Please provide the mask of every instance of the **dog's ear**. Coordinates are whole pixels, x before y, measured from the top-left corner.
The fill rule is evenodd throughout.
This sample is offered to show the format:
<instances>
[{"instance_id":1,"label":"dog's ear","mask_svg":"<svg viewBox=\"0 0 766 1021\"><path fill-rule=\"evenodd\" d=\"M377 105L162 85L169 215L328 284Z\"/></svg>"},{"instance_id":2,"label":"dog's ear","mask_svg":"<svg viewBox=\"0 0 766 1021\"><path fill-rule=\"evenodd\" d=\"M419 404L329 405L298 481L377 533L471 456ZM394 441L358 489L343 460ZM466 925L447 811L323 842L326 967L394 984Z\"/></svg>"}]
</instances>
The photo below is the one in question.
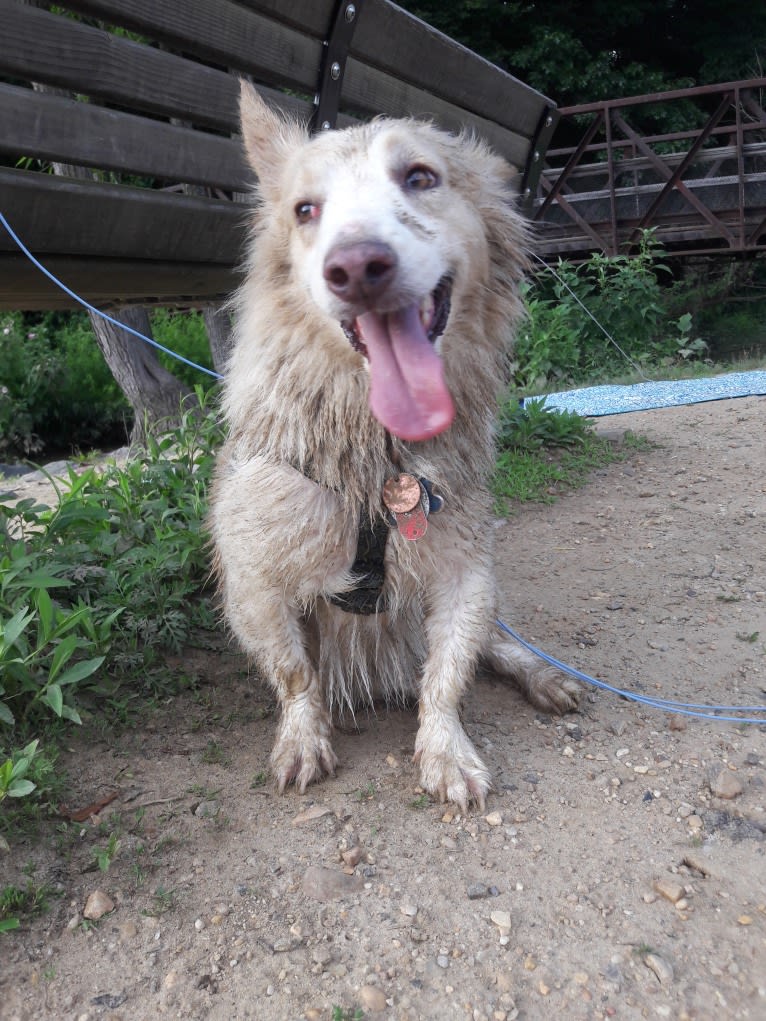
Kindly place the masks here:
<instances>
[{"instance_id":1,"label":"dog's ear","mask_svg":"<svg viewBox=\"0 0 766 1021\"><path fill-rule=\"evenodd\" d=\"M241 79L240 104L241 128L246 155L249 163L258 176L261 187L267 187L276 177L288 154L307 139L305 129L296 122L288 120L268 106L253 86Z\"/></svg>"}]
</instances>

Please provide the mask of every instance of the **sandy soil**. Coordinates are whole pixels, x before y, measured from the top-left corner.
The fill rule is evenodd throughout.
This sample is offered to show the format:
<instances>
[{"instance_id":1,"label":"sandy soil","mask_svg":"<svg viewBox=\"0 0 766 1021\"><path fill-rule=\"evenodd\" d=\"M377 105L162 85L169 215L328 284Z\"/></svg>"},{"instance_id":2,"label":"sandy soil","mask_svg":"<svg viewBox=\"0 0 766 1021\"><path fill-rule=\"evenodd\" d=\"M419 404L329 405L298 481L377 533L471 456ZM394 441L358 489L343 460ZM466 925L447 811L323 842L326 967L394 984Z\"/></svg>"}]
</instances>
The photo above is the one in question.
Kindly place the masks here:
<instances>
[{"instance_id":1,"label":"sandy soil","mask_svg":"<svg viewBox=\"0 0 766 1021\"><path fill-rule=\"evenodd\" d=\"M19 838L0 862L3 883L25 884L24 865L59 889L46 914L0 939L0 1015L4 1021L179 1018L212 1021L352 1018L414 1019L705 1019L766 1019L766 728L675 717L593 690L586 695L581 713L561 720L543 717L492 677L480 679L465 705L466 727L491 767L497 786L485 813L463 817L423 797L411 759L416 727L414 713L379 711L339 730L337 777L306 793L277 796L263 777L275 726L273 700L230 649L190 651L184 661L200 682L194 694L149 708L142 725L117 735L94 726L73 737L64 762L71 778L70 807L85 807L112 793L117 797L88 822L54 820L36 839ZM766 698L766 400L751 398L601 419L599 429L638 431L659 445L596 474L589 486L551 506L528 506L497 526L503 613L526 637L585 671L634 690L692 702L763 704ZM84 919L87 899L99 889L115 906L98 921ZM108 871L99 871L94 856L115 833L118 845Z\"/></svg>"}]
</instances>

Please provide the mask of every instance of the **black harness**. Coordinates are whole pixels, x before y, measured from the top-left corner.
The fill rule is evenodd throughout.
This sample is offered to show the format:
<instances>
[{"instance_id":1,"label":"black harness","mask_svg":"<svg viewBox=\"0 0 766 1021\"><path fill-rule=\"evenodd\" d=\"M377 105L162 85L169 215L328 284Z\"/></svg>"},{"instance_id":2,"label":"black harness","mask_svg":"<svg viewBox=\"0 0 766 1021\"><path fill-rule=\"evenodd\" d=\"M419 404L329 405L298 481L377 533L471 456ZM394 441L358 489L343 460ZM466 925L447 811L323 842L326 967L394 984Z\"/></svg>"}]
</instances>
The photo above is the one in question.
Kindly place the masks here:
<instances>
[{"instance_id":1,"label":"black harness","mask_svg":"<svg viewBox=\"0 0 766 1021\"><path fill-rule=\"evenodd\" d=\"M331 595L329 599L335 605L347 612L364 615L380 612L385 609L385 605L380 601L385 580L385 569L384 562L386 546L391 528L387 520L380 516L371 521L369 513L364 507L361 512L356 556L351 571L358 580L356 586L348 592Z\"/></svg>"}]
</instances>

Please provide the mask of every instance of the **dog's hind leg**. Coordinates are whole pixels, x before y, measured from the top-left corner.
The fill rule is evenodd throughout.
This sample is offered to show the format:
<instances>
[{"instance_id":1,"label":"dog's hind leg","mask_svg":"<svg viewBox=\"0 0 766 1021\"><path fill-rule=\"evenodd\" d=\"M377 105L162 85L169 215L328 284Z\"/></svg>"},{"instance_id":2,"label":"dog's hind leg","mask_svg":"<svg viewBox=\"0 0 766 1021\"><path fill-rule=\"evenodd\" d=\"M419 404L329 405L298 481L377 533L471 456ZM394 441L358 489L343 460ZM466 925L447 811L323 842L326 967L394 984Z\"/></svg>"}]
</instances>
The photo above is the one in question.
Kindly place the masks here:
<instances>
[{"instance_id":1,"label":"dog's hind leg","mask_svg":"<svg viewBox=\"0 0 766 1021\"><path fill-rule=\"evenodd\" d=\"M542 660L494 627L487 644L482 651L482 662L493 671L510 679L534 707L546 713L562 714L576 709L582 694L582 687L576 681Z\"/></svg>"}]
</instances>

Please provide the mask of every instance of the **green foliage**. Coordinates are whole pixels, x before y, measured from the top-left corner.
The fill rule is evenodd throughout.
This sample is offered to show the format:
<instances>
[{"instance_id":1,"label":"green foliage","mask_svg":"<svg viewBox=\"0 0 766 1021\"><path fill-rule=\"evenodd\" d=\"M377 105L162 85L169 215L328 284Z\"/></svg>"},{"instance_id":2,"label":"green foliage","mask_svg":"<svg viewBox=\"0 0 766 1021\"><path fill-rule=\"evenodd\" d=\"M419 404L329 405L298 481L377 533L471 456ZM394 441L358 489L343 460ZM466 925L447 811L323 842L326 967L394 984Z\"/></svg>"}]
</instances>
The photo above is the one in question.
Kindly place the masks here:
<instances>
[{"instance_id":1,"label":"green foliage","mask_svg":"<svg viewBox=\"0 0 766 1021\"><path fill-rule=\"evenodd\" d=\"M204 547L205 494L212 470L214 448L220 439L215 417L209 410L184 413L181 427L163 438L150 440L144 453L121 468L113 465L70 474L59 486L59 503L53 510L26 500L14 507L0 505L0 754L16 733L28 733L55 721L79 723L84 697L112 698L125 671L138 670L146 685L161 666L162 650L178 650L195 627L212 627L215 621L205 591L209 570ZM36 740L22 749L0 757L0 784L5 796L19 798L32 793L37 785L29 772L41 754ZM139 682L131 678L133 692Z\"/></svg>"},{"instance_id":2,"label":"green foliage","mask_svg":"<svg viewBox=\"0 0 766 1021\"><path fill-rule=\"evenodd\" d=\"M31 456L47 448L57 450L63 447L86 449L108 443L119 445L126 441L132 420L132 411L106 364L96 341L86 313L56 313L39 314L6 313L0 318L0 456ZM154 313L152 323L156 341L209 369L212 365L204 320L200 312L175 312L161 310ZM160 362L190 387L199 384L201 374L195 369L160 353Z\"/></svg>"},{"instance_id":3,"label":"green foliage","mask_svg":"<svg viewBox=\"0 0 766 1021\"><path fill-rule=\"evenodd\" d=\"M496 512L506 515L514 502L552 502L561 492L584 484L593 469L609 463L620 456L608 442L598 437L589 421L574 413L546 409L543 401L528 401L522 406L512 397L501 409L497 459L492 484Z\"/></svg>"},{"instance_id":4,"label":"green foliage","mask_svg":"<svg viewBox=\"0 0 766 1021\"><path fill-rule=\"evenodd\" d=\"M12 885L7 885L0 890L0 934L20 927L20 916L32 917L40 914L47 910L50 898L53 894L52 888L46 883L41 884L34 882L30 875L25 888Z\"/></svg>"},{"instance_id":5,"label":"green foliage","mask_svg":"<svg viewBox=\"0 0 766 1021\"><path fill-rule=\"evenodd\" d=\"M553 98L561 107L627 95L646 94L685 86L737 80L761 75L766 51L766 6L746 0L734 0L725 6L710 0L696 0L693 8L682 0L668 0L664 3L642 0L616 4L607 0L579 4L564 0L551 0L537 5L496 0L457 0L446 5L442 0L401 0L404 7ZM693 126L700 112L690 104L674 111L666 105L652 111L654 128L667 132Z\"/></svg>"},{"instance_id":6,"label":"green foliage","mask_svg":"<svg viewBox=\"0 0 766 1021\"><path fill-rule=\"evenodd\" d=\"M673 288L661 286L660 277L670 277L668 268L661 260L663 252L648 230L642 237L638 254L632 258L622 255L609 257L597 252L580 265L559 261L554 272L543 270L524 294L528 315L519 332L513 366L515 383L524 390L603 380L625 371L629 365L668 365L705 356L708 344L692 333L692 316L688 312L676 317L672 310Z\"/></svg>"},{"instance_id":7,"label":"green foliage","mask_svg":"<svg viewBox=\"0 0 766 1021\"><path fill-rule=\"evenodd\" d=\"M87 446L120 432L124 440L123 423L129 415L128 405L108 369L98 348L85 315L53 313L38 316L10 313L0 318L0 403L0 452L28 456L51 444L60 448L62 437L72 438L74 444Z\"/></svg>"},{"instance_id":8,"label":"green foliage","mask_svg":"<svg viewBox=\"0 0 766 1021\"><path fill-rule=\"evenodd\" d=\"M182 355L186 358L208 369L214 369L206 327L202 313L195 311L178 312L166 309L158 309L152 313L152 327L154 338L164 346ZM199 371L161 352L158 356L161 364L188 386L192 388L200 384L201 376Z\"/></svg>"}]
</instances>

